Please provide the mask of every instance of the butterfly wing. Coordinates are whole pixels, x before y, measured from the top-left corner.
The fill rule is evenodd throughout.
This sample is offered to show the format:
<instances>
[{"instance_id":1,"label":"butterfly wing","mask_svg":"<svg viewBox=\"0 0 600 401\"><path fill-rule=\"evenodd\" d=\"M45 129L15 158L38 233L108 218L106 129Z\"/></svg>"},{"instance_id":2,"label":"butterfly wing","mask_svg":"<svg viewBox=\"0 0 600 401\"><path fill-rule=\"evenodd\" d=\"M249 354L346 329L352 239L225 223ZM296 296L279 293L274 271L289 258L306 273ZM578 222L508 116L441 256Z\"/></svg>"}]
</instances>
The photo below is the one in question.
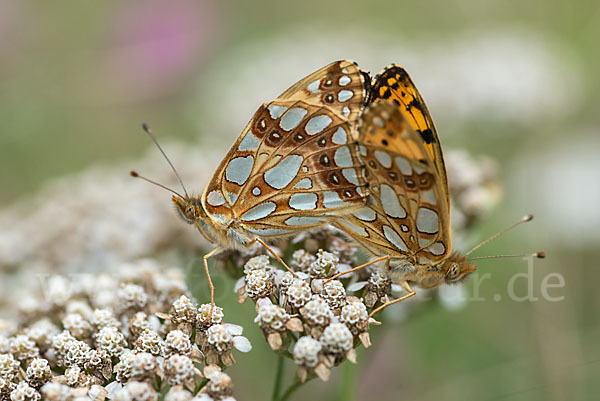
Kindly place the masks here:
<instances>
[{"instance_id":1,"label":"butterfly wing","mask_svg":"<svg viewBox=\"0 0 600 401\"><path fill-rule=\"evenodd\" d=\"M246 230L265 237L289 234L322 224L325 217L347 213L364 205L366 193L364 178L353 137L350 123L328 107L299 100L283 100L279 99L260 107L240 137L224 159L203 194L203 204L208 213L214 217L225 216L243 225Z\"/></svg>"},{"instance_id":2,"label":"butterfly wing","mask_svg":"<svg viewBox=\"0 0 600 401\"><path fill-rule=\"evenodd\" d=\"M299 81L279 96L278 100L299 100L327 107L335 114L350 122L353 129L366 103L370 87L370 77L368 73L360 69L356 63L348 60L341 60L332 63L322 68Z\"/></svg>"},{"instance_id":3,"label":"butterfly wing","mask_svg":"<svg viewBox=\"0 0 600 401\"><path fill-rule=\"evenodd\" d=\"M446 195L446 200L449 208L448 186L445 165L441 146L437 132L427 106L406 70L400 66L393 64L383 69L373 80L372 89L369 96L369 104L379 99L385 99L391 101L398 105L404 117L421 137L425 148L434 162L436 170ZM391 151L396 151L404 144L391 142L386 145ZM386 139L384 134L381 140Z\"/></svg>"},{"instance_id":4,"label":"butterfly wing","mask_svg":"<svg viewBox=\"0 0 600 401\"><path fill-rule=\"evenodd\" d=\"M344 231L374 254L414 260L419 264L431 264L445 259L451 250L449 219L449 212L444 184L434 161L421 135L415 131L397 106L393 103L386 100L378 100L366 108L359 125L360 158L366 163L366 179L369 184L369 193L366 206L341 219L336 219L335 225ZM393 150L382 140L394 144Z\"/></svg>"}]
</instances>

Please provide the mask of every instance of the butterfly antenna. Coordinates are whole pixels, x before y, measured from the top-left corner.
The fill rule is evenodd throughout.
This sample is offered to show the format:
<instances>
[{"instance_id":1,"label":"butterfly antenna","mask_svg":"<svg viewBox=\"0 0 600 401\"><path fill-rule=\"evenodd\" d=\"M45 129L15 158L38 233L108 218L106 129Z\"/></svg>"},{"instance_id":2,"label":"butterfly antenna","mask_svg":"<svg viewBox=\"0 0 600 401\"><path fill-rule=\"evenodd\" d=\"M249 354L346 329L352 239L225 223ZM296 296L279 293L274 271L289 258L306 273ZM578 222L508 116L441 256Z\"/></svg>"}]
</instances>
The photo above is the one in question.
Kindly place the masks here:
<instances>
[{"instance_id":1,"label":"butterfly antenna","mask_svg":"<svg viewBox=\"0 0 600 401\"><path fill-rule=\"evenodd\" d=\"M181 185L186 196L184 197L189 200L189 196L181 178L179 174L170 160L156 139L148 125L144 122L142 125L143 130L149 135L170 166L174 172ZM149 180L140 176L142 178L149 182L153 182ZM158 184L156 185L163 186Z\"/></svg>"},{"instance_id":2,"label":"butterfly antenna","mask_svg":"<svg viewBox=\"0 0 600 401\"><path fill-rule=\"evenodd\" d=\"M485 256L466 259L469 260L467 261L486 259L506 258L527 257L534 257L538 258L543 259L547 256L545 252L537 252L535 253L516 254L504 255Z\"/></svg>"},{"instance_id":3,"label":"butterfly antenna","mask_svg":"<svg viewBox=\"0 0 600 401\"><path fill-rule=\"evenodd\" d=\"M517 222L495 234L478 244L464 255L467 256L479 248L491 241L497 238L503 234L509 231L523 223L531 221L533 218L533 214L528 214L522 218ZM522 255L514 255L517 256L524 256Z\"/></svg>"},{"instance_id":4,"label":"butterfly antenna","mask_svg":"<svg viewBox=\"0 0 600 401\"><path fill-rule=\"evenodd\" d=\"M164 185L159 183L140 175L136 172L134 171L130 171L130 174L132 177L139 178L150 183L160 187L167 190L183 199L183 197L179 193L169 188Z\"/></svg>"}]
</instances>

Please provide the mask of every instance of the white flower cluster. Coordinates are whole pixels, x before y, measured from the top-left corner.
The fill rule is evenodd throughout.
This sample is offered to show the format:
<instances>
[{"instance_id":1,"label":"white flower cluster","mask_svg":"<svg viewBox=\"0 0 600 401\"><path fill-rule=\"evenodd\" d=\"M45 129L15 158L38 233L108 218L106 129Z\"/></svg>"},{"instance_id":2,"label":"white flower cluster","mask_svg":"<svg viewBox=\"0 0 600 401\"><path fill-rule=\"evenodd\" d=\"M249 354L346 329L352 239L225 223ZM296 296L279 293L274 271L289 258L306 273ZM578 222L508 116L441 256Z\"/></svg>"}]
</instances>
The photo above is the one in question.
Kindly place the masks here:
<instances>
[{"instance_id":1,"label":"white flower cluster","mask_svg":"<svg viewBox=\"0 0 600 401\"><path fill-rule=\"evenodd\" d=\"M336 254L319 250L316 256L300 249L292 256L295 273L274 269L265 255L255 257L249 260L244 269L245 275L238 289L241 301L251 297L256 303L257 315L255 319L272 349L281 353L282 347L287 347L297 365L299 379L305 380L309 372L313 371L323 380L327 380L332 368L347 359L355 363L355 347L359 344L370 346L370 339L368 333L368 308L361 299L347 295L345 285L339 280L326 280L341 270L339 260ZM255 277L260 277L260 288L269 288L268 292L256 293ZM301 333L299 339L295 333Z\"/></svg>"},{"instance_id":2,"label":"white flower cluster","mask_svg":"<svg viewBox=\"0 0 600 401\"><path fill-rule=\"evenodd\" d=\"M234 363L232 349L248 352L252 347L239 326L223 323L223 310L218 306L198 305L188 297L185 284L172 273L162 271L152 263L144 260L137 265L128 265L115 275L102 275L95 278L96 285L89 285L89 277L75 277L72 283L64 277L48 280L49 286L47 294L57 294L59 290L72 289L46 307L42 300L28 306L20 321L16 321L0 331L0 400L44 400L57 401L82 399L105 400L157 400L161 398L173 400L198 398L215 401L233 400L231 378L217 368L216 363L228 366ZM199 369L201 363L210 377Z\"/></svg>"}]
</instances>

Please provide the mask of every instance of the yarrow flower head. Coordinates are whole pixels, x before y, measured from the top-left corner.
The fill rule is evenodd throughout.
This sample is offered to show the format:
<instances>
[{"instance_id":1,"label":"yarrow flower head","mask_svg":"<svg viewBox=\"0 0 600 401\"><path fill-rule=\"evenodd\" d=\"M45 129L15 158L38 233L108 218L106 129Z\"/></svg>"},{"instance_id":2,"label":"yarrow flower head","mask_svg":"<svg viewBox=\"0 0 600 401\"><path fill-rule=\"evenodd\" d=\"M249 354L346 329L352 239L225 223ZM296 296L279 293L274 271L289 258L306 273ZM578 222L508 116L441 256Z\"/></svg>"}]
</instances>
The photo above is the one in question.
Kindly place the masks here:
<instances>
[{"instance_id":1,"label":"yarrow flower head","mask_svg":"<svg viewBox=\"0 0 600 401\"><path fill-rule=\"evenodd\" d=\"M309 266L308 271L310 275L316 278L323 278L337 273L339 260L338 256L333 253L324 251L320 248L316 258Z\"/></svg>"},{"instance_id":2,"label":"yarrow flower head","mask_svg":"<svg viewBox=\"0 0 600 401\"><path fill-rule=\"evenodd\" d=\"M223 309L215 305L211 313L211 304L203 304L198 308L197 319L197 327L199 331L204 331L211 326L217 324L222 324L224 316Z\"/></svg>"},{"instance_id":3,"label":"yarrow flower head","mask_svg":"<svg viewBox=\"0 0 600 401\"><path fill-rule=\"evenodd\" d=\"M215 396L218 401L231 397L231 379L225 373L217 374L206 382L202 382L201 364L206 365L203 354L193 340L200 341L206 354L225 366L234 363L232 352L234 348L246 352L252 349L249 342L242 334L242 327L223 323L223 309L215 306L210 314L210 304L198 307L196 302L187 296L188 291L184 283L177 281L177 275L167 275L151 263L143 262L137 274L124 269L109 277L101 275L95 281L95 285L87 284L81 288L74 288L50 308L36 310L35 315L27 314L5 331L0 320L0 400L38 400L42 398L52 401L78 401L84 398L96 400L159 400L159 393L166 400L190 400L195 396ZM65 279L53 280L55 289L67 288ZM57 321L65 330L60 330Z\"/></svg>"},{"instance_id":4,"label":"yarrow flower head","mask_svg":"<svg viewBox=\"0 0 600 401\"><path fill-rule=\"evenodd\" d=\"M197 336L197 342L201 349L205 353L207 363L212 364L217 364L221 362L226 366L231 366L235 361L232 351L233 347L242 352L249 352L252 348L250 343L247 338L241 335L243 330L241 326L230 324L217 324L208 328L206 332L202 335Z\"/></svg>"},{"instance_id":5,"label":"yarrow flower head","mask_svg":"<svg viewBox=\"0 0 600 401\"><path fill-rule=\"evenodd\" d=\"M293 350L294 360L296 364L304 367L311 368L316 367L319 362L319 354L322 348L322 344L318 341L309 336L301 337L295 345Z\"/></svg>"}]
</instances>

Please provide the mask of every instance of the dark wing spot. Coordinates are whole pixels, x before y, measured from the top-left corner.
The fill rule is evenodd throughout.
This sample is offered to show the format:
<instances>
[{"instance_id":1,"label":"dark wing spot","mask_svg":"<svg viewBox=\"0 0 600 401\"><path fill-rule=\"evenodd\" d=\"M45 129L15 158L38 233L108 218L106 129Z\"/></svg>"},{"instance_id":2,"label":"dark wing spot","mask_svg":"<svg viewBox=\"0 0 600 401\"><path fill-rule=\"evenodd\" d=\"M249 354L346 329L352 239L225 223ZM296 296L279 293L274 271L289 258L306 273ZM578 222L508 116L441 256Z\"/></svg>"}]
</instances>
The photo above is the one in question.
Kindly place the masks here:
<instances>
[{"instance_id":1,"label":"dark wing spot","mask_svg":"<svg viewBox=\"0 0 600 401\"><path fill-rule=\"evenodd\" d=\"M388 142L385 138L384 140L383 138L382 143L384 146L388 146L389 143Z\"/></svg>"},{"instance_id":2,"label":"dark wing spot","mask_svg":"<svg viewBox=\"0 0 600 401\"><path fill-rule=\"evenodd\" d=\"M416 184L414 180L409 178L405 178L405 183L406 187L410 189L414 189L416 186Z\"/></svg>"},{"instance_id":3,"label":"dark wing spot","mask_svg":"<svg viewBox=\"0 0 600 401\"><path fill-rule=\"evenodd\" d=\"M283 139L283 135L280 133L276 131L272 131L269 135L267 141L271 146L276 145Z\"/></svg>"},{"instance_id":4,"label":"dark wing spot","mask_svg":"<svg viewBox=\"0 0 600 401\"><path fill-rule=\"evenodd\" d=\"M335 185L339 185L341 182L339 175L336 173L334 172L330 174L328 178L331 183Z\"/></svg>"},{"instance_id":5,"label":"dark wing spot","mask_svg":"<svg viewBox=\"0 0 600 401\"><path fill-rule=\"evenodd\" d=\"M407 106L407 110L410 111L410 109L415 108L416 108L419 110L423 109L422 108L422 106L418 99L413 99Z\"/></svg>"},{"instance_id":6,"label":"dark wing spot","mask_svg":"<svg viewBox=\"0 0 600 401\"><path fill-rule=\"evenodd\" d=\"M328 94L327 94L323 97L323 101L328 104L333 104L335 101L335 97L330 93Z\"/></svg>"},{"instance_id":7,"label":"dark wing spot","mask_svg":"<svg viewBox=\"0 0 600 401\"><path fill-rule=\"evenodd\" d=\"M257 122L256 127L259 132L263 133L267 130L268 126L266 118L263 117Z\"/></svg>"},{"instance_id":8,"label":"dark wing spot","mask_svg":"<svg viewBox=\"0 0 600 401\"><path fill-rule=\"evenodd\" d=\"M434 138L432 130L428 128L422 131L421 130L421 135L426 144L430 144L433 142Z\"/></svg>"}]
</instances>

